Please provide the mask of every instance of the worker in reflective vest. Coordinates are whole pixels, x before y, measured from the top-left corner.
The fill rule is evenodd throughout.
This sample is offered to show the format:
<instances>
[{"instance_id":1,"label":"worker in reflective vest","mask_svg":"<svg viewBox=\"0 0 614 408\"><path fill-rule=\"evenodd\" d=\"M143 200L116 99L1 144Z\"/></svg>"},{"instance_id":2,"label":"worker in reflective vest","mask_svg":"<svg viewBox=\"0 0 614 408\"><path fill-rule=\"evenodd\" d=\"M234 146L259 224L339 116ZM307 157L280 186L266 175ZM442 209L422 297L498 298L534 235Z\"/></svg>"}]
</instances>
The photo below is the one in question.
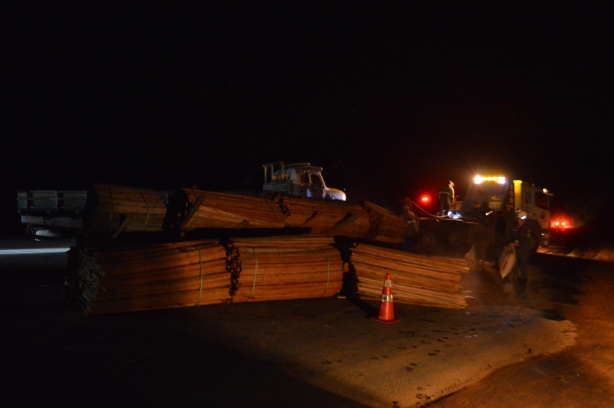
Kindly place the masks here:
<instances>
[{"instance_id":1,"label":"worker in reflective vest","mask_svg":"<svg viewBox=\"0 0 614 408\"><path fill-rule=\"evenodd\" d=\"M438 196L440 207L440 211L437 215L446 215L449 213L451 206L454 202L455 198L454 191L454 184L452 181L448 181L448 184L442 187L439 191Z\"/></svg>"},{"instance_id":2,"label":"worker in reflective vest","mask_svg":"<svg viewBox=\"0 0 614 408\"><path fill-rule=\"evenodd\" d=\"M528 216L525 211L518 211L516 214L517 223L507 230L506 237L506 244L513 246L516 252L516 263L514 267L515 287L517 294L524 294L527 285L528 277L528 260L530 252L531 233L532 233L530 226L526 221Z\"/></svg>"}]
</instances>

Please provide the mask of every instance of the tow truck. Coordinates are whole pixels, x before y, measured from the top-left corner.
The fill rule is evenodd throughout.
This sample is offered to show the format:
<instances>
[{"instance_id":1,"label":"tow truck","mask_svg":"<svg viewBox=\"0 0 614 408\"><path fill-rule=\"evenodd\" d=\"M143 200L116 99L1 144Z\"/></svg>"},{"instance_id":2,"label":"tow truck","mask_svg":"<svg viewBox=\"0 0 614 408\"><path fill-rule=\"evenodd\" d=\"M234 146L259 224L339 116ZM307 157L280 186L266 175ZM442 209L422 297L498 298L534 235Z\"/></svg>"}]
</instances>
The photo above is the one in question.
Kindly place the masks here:
<instances>
[{"instance_id":1,"label":"tow truck","mask_svg":"<svg viewBox=\"0 0 614 408\"><path fill-rule=\"evenodd\" d=\"M504 176L486 176L476 175L469 187L461 202L458 210L453 210L442 216L434 215L423 209L419 204L406 199L408 210L413 212L419 228L419 232L416 238L418 246L423 249L432 249L439 246L456 247L461 245L468 246L472 244L474 235L478 227L479 222L488 222L491 215L497 211L501 211L506 222L510 224L514 221L516 212L522 210L528 213L528 222L532 231L531 251L536 252L539 246L548 246L550 241L551 211L553 199L553 194L546 189L522 180L511 180Z\"/></svg>"}]
</instances>

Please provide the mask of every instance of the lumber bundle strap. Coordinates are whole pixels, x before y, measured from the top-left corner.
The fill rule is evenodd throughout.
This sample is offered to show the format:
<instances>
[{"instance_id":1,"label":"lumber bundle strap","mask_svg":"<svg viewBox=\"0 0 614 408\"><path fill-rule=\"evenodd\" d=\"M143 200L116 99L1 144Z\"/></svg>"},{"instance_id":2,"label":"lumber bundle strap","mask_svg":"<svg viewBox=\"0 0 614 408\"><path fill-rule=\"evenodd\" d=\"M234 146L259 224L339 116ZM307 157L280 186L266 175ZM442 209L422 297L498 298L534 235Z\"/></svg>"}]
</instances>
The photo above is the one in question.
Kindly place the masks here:
<instances>
[{"instance_id":1,"label":"lumber bundle strap","mask_svg":"<svg viewBox=\"0 0 614 408\"><path fill-rule=\"evenodd\" d=\"M238 249L236 247L226 244L226 269L230 276L230 288L229 293L231 297L234 297L239 287L239 280L241 275L242 269L240 257Z\"/></svg>"},{"instance_id":2,"label":"lumber bundle strap","mask_svg":"<svg viewBox=\"0 0 614 408\"><path fill-rule=\"evenodd\" d=\"M461 278L468 268L464 260L441 257L433 257L405 252L388 248L384 248L363 244L357 244L351 251L350 261L357 280L357 294L362 297L376 299L380 297L382 285L388 272L392 275L394 299L399 302L417 305L447 308L463 308L467 306L465 298L461 293Z\"/></svg>"},{"instance_id":3,"label":"lumber bundle strap","mask_svg":"<svg viewBox=\"0 0 614 408\"><path fill-rule=\"evenodd\" d=\"M120 232L155 232L162 231L163 223L167 209L159 193L154 190L115 185L95 184L92 192L88 198L88 210L83 216L90 219L84 219L84 225L88 232L108 232L113 233L115 238Z\"/></svg>"},{"instance_id":4,"label":"lumber bundle strap","mask_svg":"<svg viewBox=\"0 0 614 408\"><path fill-rule=\"evenodd\" d=\"M280 196L272 197L273 201L277 202L277 204L279 207L282 213L286 218L291 216L292 214L287 204L284 196L282 195L278 195Z\"/></svg>"}]
</instances>

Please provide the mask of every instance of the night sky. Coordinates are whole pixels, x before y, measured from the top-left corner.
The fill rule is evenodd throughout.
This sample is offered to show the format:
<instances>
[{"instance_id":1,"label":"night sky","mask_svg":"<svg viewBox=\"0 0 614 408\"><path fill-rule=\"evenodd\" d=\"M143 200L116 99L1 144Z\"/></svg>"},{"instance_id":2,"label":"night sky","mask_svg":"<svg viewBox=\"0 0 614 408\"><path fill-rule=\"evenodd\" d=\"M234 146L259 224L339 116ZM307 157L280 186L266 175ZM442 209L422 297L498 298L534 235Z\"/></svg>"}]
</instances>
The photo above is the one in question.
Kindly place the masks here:
<instances>
[{"instance_id":1,"label":"night sky","mask_svg":"<svg viewBox=\"0 0 614 408\"><path fill-rule=\"evenodd\" d=\"M425 191L435 191L448 180L453 180L461 197L475 172L498 171L551 189L560 208L604 215L612 195L613 68L614 8L607 2L510 1L480 2L407 1L247 2L221 1L193 7L156 7L143 2L127 2L115 8L76 7L59 4L10 10L5 58L2 163L3 192L13 207L16 189L78 189L101 183L168 189L178 185L218 191L250 188L262 180L261 164L275 160L306 161L323 167L328 186L345 189L350 201L368 200L386 207L403 197L414 197Z\"/></svg>"}]
</instances>

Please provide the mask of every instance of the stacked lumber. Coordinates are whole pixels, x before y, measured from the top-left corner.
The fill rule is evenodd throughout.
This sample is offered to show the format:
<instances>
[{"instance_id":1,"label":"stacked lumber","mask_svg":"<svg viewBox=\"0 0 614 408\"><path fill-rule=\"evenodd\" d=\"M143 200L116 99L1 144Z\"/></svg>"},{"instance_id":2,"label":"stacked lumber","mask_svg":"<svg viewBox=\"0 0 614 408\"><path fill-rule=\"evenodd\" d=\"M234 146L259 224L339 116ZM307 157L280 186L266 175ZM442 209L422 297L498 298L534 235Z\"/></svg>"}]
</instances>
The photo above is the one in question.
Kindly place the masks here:
<instances>
[{"instance_id":1,"label":"stacked lumber","mask_svg":"<svg viewBox=\"0 0 614 408\"><path fill-rule=\"evenodd\" d=\"M70 252L68 282L73 300L81 307L85 314L93 315L195 306L220 303L296 299L332 296L341 290L343 283L343 262L332 238L312 236L284 236L276 237L235 239L223 245L217 240L191 241L143 246L122 246L105 243L87 247L73 247Z\"/></svg>"},{"instance_id":2,"label":"stacked lumber","mask_svg":"<svg viewBox=\"0 0 614 408\"><path fill-rule=\"evenodd\" d=\"M188 231L205 228L235 229L252 228L284 228L284 216L278 205L271 199L264 197L246 196L234 194L188 189L184 189L189 201L187 213L183 217L179 224L179 230Z\"/></svg>"},{"instance_id":3,"label":"stacked lumber","mask_svg":"<svg viewBox=\"0 0 614 408\"><path fill-rule=\"evenodd\" d=\"M353 205L339 201L331 201L303 198L281 196L278 200L279 207L281 208L285 216L285 225L289 227L305 228L309 228L312 234L340 235L358 238L363 237L369 230L369 215L360 205Z\"/></svg>"},{"instance_id":4,"label":"stacked lumber","mask_svg":"<svg viewBox=\"0 0 614 408\"><path fill-rule=\"evenodd\" d=\"M159 193L154 190L112 185L96 184L88 202L88 211L83 223L88 232L112 233L114 238L122 232L157 232L168 230L191 231L201 229L268 229L301 228L315 235L339 236L369 240L389 244L401 244L407 232L407 222L381 207L369 202L356 205L343 202L292 197L280 195L254 196L188 189L180 189L167 206Z\"/></svg>"},{"instance_id":5,"label":"stacked lumber","mask_svg":"<svg viewBox=\"0 0 614 408\"><path fill-rule=\"evenodd\" d=\"M173 204L172 208L179 208L180 212L169 210L171 218L177 218L168 223L181 231L191 231L201 229L266 229L301 228L313 235L339 236L371 240L377 242L392 244L402 243L407 231L407 221L392 214L387 210L366 201L361 205L338 201L322 200L287 196L276 194L265 196L253 196L188 189L182 189L181 193L186 203Z\"/></svg>"},{"instance_id":6,"label":"stacked lumber","mask_svg":"<svg viewBox=\"0 0 614 408\"><path fill-rule=\"evenodd\" d=\"M370 227L368 235L369 240L376 242L391 244L398 244L402 243L406 236L408 228L408 223L400 217L394 215L387 210L368 201L363 201L363 209L369 214L369 223Z\"/></svg>"},{"instance_id":7,"label":"stacked lumber","mask_svg":"<svg viewBox=\"0 0 614 408\"><path fill-rule=\"evenodd\" d=\"M73 299L83 310L86 315L102 314L193 306L227 302L230 300L229 289L230 278L226 268L226 249L216 241L196 241L170 244L161 244L138 248L121 248L113 249L109 246L97 248L72 248L69 281Z\"/></svg>"},{"instance_id":8,"label":"stacked lumber","mask_svg":"<svg viewBox=\"0 0 614 408\"><path fill-rule=\"evenodd\" d=\"M123 231L128 232L150 232L161 231L167 209L159 193L154 190L113 185L95 184L91 200L88 204L90 218L83 223L90 232L112 232L118 234Z\"/></svg>"},{"instance_id":9,"label":"stacked lumber","mask_svg":"<svg viewBox=\"0 0 614 408\"><path fill-rule=\"evenodd\" d=\"M341 290L343 283L343 263L338 250L333 247L334 239L327 237L317 237L288 236L278 237L234 239L229 245L228 254L234 253L234 263L229 255L229 261L235 266L234 275L236 279L231 288L234 302L263 301L297 299L333 296Z\"/></svg>"},{"instance_id":10,"label":"stacked lumber","mask_svg":"<svg viewBox=\"0 0 614 408\"><path fill-rule=\"evenodd\" d=\"M422 255L362 244L358 244L351 251L351 265L355 271L357 280L357 294L361 297L369 299L380 299L386 274L390 272L392 279L392 289L395 302L424 306L457 309L461 309L467 306L465 298L460 292L461 288L460 280L463 274L467 272L467 263L462 259L455 259Z\"/></svg>"}]
</instances>

